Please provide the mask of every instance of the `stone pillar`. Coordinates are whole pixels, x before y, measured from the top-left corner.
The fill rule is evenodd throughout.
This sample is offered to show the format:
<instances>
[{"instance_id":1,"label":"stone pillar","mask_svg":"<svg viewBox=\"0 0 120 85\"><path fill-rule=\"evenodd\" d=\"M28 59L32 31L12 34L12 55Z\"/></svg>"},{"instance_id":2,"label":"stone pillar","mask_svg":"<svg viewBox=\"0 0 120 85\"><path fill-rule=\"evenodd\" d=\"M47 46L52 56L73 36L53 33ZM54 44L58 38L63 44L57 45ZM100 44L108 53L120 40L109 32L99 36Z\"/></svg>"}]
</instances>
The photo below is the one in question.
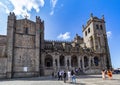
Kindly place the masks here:
<instances>
[{"instance_id":1,"label":"stone pillar","mask_svg":"<svg viewBox=\"0 0 120 85\"><path fill-rule=\"evenodd\" d=\"M69 58L69 67L71 70L71 55Z\"/></svg>"},{"instance_id":2,"label":"stone pillar","mask_svg":"<svg viewBox=\"0 0 120 85\"><path fill-rule=\"evenodd\" d=\"M80 56L78 56L78 68L80 68Z\"/></svg>"},{"instance_id":3,"label":"stone pillar","mask_svg":"<svg viewBox=\"0 0 120 85\"><path fill-rule=\"evenodd\" d=\"M56 65L55 60L55 56L56 55L52 56L53 60L53 67L55 73L56 71Z\"/></svg>"},{"instance_id":4,"label":"stone pillar","mask_svg":"<svg viewBox=\"0 0 120 85\"><path fill-rule=\"evenodd\" d=\"M58 69L59 71L60 67L59 55L57 55L57 60Z\"/></svg>"},{"instance_id":5,"label":"stone pillar","mask_svg":"<svg viewBox=\"0 0 120 85\"><path fill-rule=\"evenodd\" d=\"M82 56L82 64L83 72L85 68L84 65L84 56Z\"/></svg>"},{"instance_id":6,"label":"stone pillar","mask_svg":"<svg viewBox=\"0 0 120 85\"><path fill-rule=\"evenodd\" d=\"M67 61L67 56L65 56L65 69L68 70Z\"/></svg>"},{"instance_id":7,"label":"stone pillar","mask_svg":"<svg viewBox=\"0 0 120 85\"><path fill-rule=\"evenodd\" d=\"M91 55L89 58L89 68L91 68Z\"/></svg>"},{"instance_id":8,"label":"stone pillar","mask_svg":"<svg viewBox=\"0 0 120 85\"><path fill-rule=\"evenodd\" d=\"M104 61L104 64L103 64L106 70L107 68L106 58L105 54L103 57Z\"/></svg>"},{"instance_id":9,"label":"stone pillar","mask_svg":"<svg viewBox=\"0 0 120 85\"><path fill-rule=\"evenodd\" d=\"M42 59L41 57L42 62L41 60L41 65L43 68L44 70L45 64L45 58L46 54L42 54Z\"/></svg>"},{"instance_id":10,"label":"stone pillar","mask_svg":"<svg viewBox=\"0 0 120 85\"><path fill-rule=\"evenodd\" d=\"M13 65L14 61L14 46L15 32L15 23L16 25L15 21L16 23L16 18L15 14L10 12L10 15L8 16L7 27L7 71L6 75L7 73L7 78L12 78L13 76L13 71L14 65L13 67L14 63Z\"/></svg>"},{"instance_id":11,"label":"stone pillar","mask_svg":"<svg viewBox=\"0 0 120 85\"><path fill-rule=\"evenodd\" d=\"M39 74L40 77L42 73L40 72L41 68L41 63L42 59L41 61L42 54L40 52L40 22L41 22L40 18L36 17L36 30L35 43L36 50L35 51L36 59L35 57L36 63L35 61L36 65L35 68L37 69L35 69Z\"/></svg>"}]
</instances>

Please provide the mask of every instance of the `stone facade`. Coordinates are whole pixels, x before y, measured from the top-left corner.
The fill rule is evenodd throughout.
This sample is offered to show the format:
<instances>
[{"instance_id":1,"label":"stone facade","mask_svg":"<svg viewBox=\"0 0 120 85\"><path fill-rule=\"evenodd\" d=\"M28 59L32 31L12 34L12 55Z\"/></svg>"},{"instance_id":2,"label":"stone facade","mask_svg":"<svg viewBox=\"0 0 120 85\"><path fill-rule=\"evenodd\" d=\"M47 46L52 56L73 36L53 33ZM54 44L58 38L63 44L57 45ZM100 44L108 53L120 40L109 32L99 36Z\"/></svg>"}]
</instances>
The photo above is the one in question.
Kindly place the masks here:
<instances>
[{"instance_id":1,"label":"stone facade","mask_svg":"<svg viewBox=\"0 0 120 85\"><path fill-rule=\"evenodd\" d=\"M112 67L107 39L105 23L104 19L104 15L101 20L97 17L94 17L91 13L91 16L86 26L83 26L83 37L80 37L77 33L73 41L69 42L64 41L46 40L44 38L44 21L41 20L40 17L36 16L36 20L35 22L27 19L28 18L17 20L15 15L14 13L10 13L8 17L7 28L7 36L0 36L0 78L24 77L43 76L47 75L51 75L52 71L56 74L59 70L71 70L76 68L80 68L81 69L83 73L88 74L96 73L100 73L102 69L104 69Z\"/></svg>"}]
</instances>

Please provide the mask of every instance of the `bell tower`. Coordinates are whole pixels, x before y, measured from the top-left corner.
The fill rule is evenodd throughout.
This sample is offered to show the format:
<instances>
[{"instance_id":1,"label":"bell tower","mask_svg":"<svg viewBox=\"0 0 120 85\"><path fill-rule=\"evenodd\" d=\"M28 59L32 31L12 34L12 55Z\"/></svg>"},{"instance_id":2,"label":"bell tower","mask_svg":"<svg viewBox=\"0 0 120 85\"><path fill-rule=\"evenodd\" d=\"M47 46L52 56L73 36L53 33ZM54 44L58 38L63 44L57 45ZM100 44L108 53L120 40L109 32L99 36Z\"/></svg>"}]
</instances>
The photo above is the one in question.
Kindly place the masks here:
<instances>
[{"instance_id":1,"label":"bell tower","mask_svg":"<svg viewBox=\"0 0 120 85\"><path fill-rule=\"evenodd\" d=\"M111 67L111 62L109 50L107 38L106 31L105 23L104 16L103 14L102 18L99 18L95 16L94 17L92 13L91 12L90 18L87 22L87 24L85 27L83 24L83 32L82 30L83 34L83 39L86 46L86 47L91 49L96 53L101 54L105 54L106 58L106 64L107 68L110 67Z\"/></svg>"}]
</instances>

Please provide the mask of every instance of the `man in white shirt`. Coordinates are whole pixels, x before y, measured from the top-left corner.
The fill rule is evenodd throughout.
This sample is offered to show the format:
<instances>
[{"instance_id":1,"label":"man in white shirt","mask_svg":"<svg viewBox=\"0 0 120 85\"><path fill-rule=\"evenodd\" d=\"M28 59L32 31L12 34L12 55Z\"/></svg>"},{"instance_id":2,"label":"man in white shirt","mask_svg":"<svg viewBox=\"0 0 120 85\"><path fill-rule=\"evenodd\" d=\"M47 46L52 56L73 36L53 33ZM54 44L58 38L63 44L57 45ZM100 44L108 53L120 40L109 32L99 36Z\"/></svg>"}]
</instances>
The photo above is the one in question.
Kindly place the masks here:
<instances>
[{"instance_id":1,"label":"man in white shirt","mask_svg":"<svg viewBox=\"0 0 120 85\"><path fill-rule=\"evenodd\" d=\"M71 82L71 73L68 69L67 76L68 74L68 81Z\"/></svg>"}]
</instances>

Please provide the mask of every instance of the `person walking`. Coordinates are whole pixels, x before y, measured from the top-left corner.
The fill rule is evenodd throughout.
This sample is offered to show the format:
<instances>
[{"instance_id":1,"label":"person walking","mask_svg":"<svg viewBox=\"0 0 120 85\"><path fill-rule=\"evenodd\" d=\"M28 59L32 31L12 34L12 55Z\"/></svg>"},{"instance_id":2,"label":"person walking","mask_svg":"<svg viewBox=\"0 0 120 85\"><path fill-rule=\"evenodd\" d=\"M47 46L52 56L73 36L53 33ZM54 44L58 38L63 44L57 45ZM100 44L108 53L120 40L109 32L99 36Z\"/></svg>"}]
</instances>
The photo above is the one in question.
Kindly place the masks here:
<instances>
[{"instance_id":1,"label":"person walking","mask_svg":"<svg viewBox=\"0 0 120 85\"><path fill-rule=\"evenodd\" d=\"M101 74L102 72L102 78L104 81L106 77L105 76L105 70L102 70Z\"/></svg>"},{"instance_id":2,"label":"person walking","mask_svg":"<svg viewBox=\"0 0 120 85\"><path fill-rule=\"evenodd\" d=\"M76 78L75 73L72 69L71 73L72 79L72 83L76 83Z\"/></svg>"},{"instance_id":3,"label":"person walking","mask_svg":"<svg viewBox=\"0 0 120 85\"><path fill-rule=\"evenodd\" d=\"M68 82L71 82L71 73L68 69L67 76L68 74Z\"/></svg>"},{"instance_id":4,"label":"person walking","mask_svg":"<svg viewBox=\"0 0 120 85\"><path fill-rule=\"evenodd\" d=\"M66 78L67 74L64 70L63 79L64 77L64 83L66 83Z\"/></svg>"},{"instance_id":5,"label":"person walking","mask_svg":"<svg viewBox=\"0 0 120 85\"><path fill-rule=\"evenodd\" d=\"M108 78L111 79L112 79L112 71L109 69L107 72Z\"/></svg>"}]
</instances>

